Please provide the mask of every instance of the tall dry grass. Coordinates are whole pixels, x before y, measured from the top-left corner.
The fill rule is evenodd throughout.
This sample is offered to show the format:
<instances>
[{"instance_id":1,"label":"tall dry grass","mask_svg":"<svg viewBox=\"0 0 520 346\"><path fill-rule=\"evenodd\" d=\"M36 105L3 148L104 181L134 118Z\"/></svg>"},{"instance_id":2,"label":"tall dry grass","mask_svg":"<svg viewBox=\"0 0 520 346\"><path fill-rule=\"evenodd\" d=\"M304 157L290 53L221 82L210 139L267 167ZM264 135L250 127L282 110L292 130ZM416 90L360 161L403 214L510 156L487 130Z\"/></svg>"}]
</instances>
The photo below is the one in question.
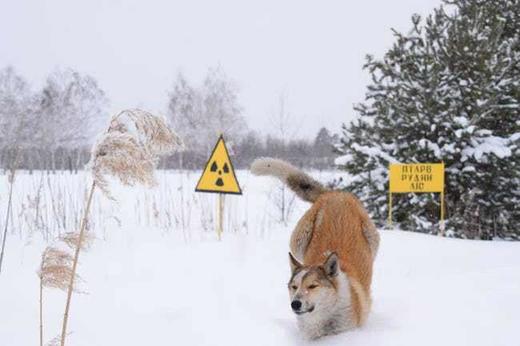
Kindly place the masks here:
<instances>
[{"instance_id":1,"label":"tall dry grass","mask_svg":"<svg viewBox=\"0 0 520 346\"><path fill-rule=\"evenodd\" d=\"M77 268L80 252L85 249L86 233L90 211L95 190L99 189L106 196L113 200L109 187L109 177L114 177L124 185L131 186L138 184L152 187L155 183L154 172L160 155L168 153L182 146L181 140L167 125L164 119L142 110L134 109L123 111L112 117L108 129L99 139L92 149L91 161L89 165L92 171L92 182L89 188L78 233L66 233L60 240L71 248L73 253L53 248L45 250L42 256L42 264L40 270L40 343L43 343L43 320L42 316L43 304L43 286L54 287L65 290L67 294L60 340L60 346L65 346L72 295L77 279Z\"/></svg>"},{"instance_id":2,"label":"tall dry grass","mask_svg":"<svg viewBox=\"0 0 520 346\"><path fill-rule=\"evenodd\" d=\"M15 150L14 158L9 168L8 179L9 186L8 201L6 215L4 225L3 235L1 248L0 255L0 273L1 275L3 264L7 235L8 228L9 222L11 218L12 210L13 190L17 171L20 160L19 149L18 146Z\"/></svg>"},{"instance_id":3,"label":"tall dry grass","mask_svg":"<svg viewBox=\"0 0 520 346\"><path fill-rule=\"evenodd\" d=\"M73 264L74 257L71 252L79 246L84 251L88 250L93 241L93 237L86 233L83 235L83 239L80 239L80 233L74 232L69 232L61 236L56 246L47 246L41 256L40 268L38 274L40 281L39 301L40 339L40 346L43 346L44 341L44 322L43 313L44 303L43 288L52 288L67 292L71 279L74 283L74 290L78 293L77 283L81 280L77 273L74 273ZM45 345L55 345L59 344L60 338L55 337Z\"/></svg>"},{"instance_id":4,"label":"tall dry grass","mask_svg":"<svg viewBox=\"0 0 520 346\"><path fill-rule=\"evenodd\" d=\"M44 342L44 320L43 316L44 300L43 291L44 287L59 289L66 292L72 273L72 264L73 258L71 254L59 248L49 246L43 251L40 265L40 269L38 275L40 279L39 292L39 319L40 323L39 334L40 346L43 346Z\"/></svg>"}]
</instances>

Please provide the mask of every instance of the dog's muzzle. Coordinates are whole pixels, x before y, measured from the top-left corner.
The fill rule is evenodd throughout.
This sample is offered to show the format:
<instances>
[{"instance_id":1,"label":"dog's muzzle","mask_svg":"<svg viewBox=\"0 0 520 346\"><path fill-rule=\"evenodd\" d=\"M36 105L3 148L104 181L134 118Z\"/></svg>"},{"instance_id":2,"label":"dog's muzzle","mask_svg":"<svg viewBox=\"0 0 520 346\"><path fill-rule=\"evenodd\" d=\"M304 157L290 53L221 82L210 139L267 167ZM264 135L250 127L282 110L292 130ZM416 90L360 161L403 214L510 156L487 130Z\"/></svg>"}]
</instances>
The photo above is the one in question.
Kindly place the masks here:
<instances>
[{"instance_id":1,"label":"dog's muzzle","mask_svg":"<svg viewBox=\"0 0 520 346\"><path fill-rule=\"evenodd\" d=\"M295 313L298 315L304 314L305 313L309 313L313 311L314 310L314 306L305 311L301 310L303 305L300 300L293 300L291 303L291 307L294 313Z\"/></svg>"}]
</instances>

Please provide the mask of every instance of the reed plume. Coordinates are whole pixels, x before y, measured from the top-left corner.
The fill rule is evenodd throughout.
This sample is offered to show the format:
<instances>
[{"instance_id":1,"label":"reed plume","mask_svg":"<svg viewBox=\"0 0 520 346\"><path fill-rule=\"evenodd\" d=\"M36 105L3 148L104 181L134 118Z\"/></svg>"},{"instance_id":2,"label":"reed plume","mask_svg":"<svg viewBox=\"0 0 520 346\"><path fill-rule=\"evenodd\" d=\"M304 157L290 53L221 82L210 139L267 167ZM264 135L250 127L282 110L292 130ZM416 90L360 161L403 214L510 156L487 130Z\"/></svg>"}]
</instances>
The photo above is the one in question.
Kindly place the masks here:
<instances>
[{"instance_id":1,"label":"reed plume","mask_svg":"<svg viewBox=\"0 0 520 346\"><path fill-rule=\"evenodd\" d=\"M73 273L73 266L74 258L70 251L75 250L77 246L81 246L82 251L88 250L93 241L93 237L89 233L84 233L83 238L80 243L79 232L68 232L58 238L63 247L48 246L42 254L40 266L38 273L40 280L39 305L40 333L40 346L43 346L43 332L44 328L43 317L43 288L52 288L67 292L71 279L73 279L75 292L80 293L76 285L81 279L77 273ZM61 336L59 335L46 343L46 346L59 345Z\"/></svg>"},{"instance_id":2,"label":"reed plume","mask_svg":"<svg viewBox=\"0 0 520 346\"><path fill-rule=\"evenodd\" d=\"M108 129L99 139L93 148L89 165L92 170L93 177L80 226L79 233L65 235L63 241L75 250L71 265L71 272L68 277L67 296L63 320L60 344L64 346L67 334L67 326L71 300L79 256L81 250L87 242L86 231L87 222L94 192L97 186L107 197L114 199L109 191L108 175L117 178L123 185L132 186L136 184L151 186L155 183L154 171L160 156L182 146L181 140L167 125L163 119L145 111L137 109L123 111L112 117Z\"/></svg>"},{"instance_id":3,"label":"reed plume","mask_svg":"<svg viewBox=\"0 0 520 346\"><path fill-rule=\"evenodd\" d=\"M40 266L38 273L40 279L39 296L39 313L40 327L39 332L40 342L40 346L43 346L43 332L44 328L43 317L43 287L54 288L66 291L69 283L73 274L72 271L73 256L68 252L55 247L51 247L49 246L43 251ZM76 277L73 281L77 281Z\"/></svg>"},{"instance_id":4,"label":"reed plume","mask_svg":"<svg viewBox=\"0 0 520 346\"><path fill-rule=\"evenodd\" d=\"M59 240L65 244L69 249L73 250L80 246L83 251L88 250L92 244L94 239L92 235L88 233L83 233L81 242L79 238L81 233L75 232L68 232L60 236Z\"/></svg>"},{"instance_id":5,"label":"reed plume","mask_svg":"<svg viewBox=\"0 0 520 346\"><path fill-rule=\"evenodd\" d=\"M98 141L93 150L91 163L94 179L97 185L107 196L111 197L106 176L113 176L119 179L122 184L129 186L140 184L147 186L155 185L154 171L160 155L168 153L177 148L182 147L182 141L166 124L164 120L145 111L135 109L123 111L112 118L108 130Z\"/></svg>"}]
</instances>

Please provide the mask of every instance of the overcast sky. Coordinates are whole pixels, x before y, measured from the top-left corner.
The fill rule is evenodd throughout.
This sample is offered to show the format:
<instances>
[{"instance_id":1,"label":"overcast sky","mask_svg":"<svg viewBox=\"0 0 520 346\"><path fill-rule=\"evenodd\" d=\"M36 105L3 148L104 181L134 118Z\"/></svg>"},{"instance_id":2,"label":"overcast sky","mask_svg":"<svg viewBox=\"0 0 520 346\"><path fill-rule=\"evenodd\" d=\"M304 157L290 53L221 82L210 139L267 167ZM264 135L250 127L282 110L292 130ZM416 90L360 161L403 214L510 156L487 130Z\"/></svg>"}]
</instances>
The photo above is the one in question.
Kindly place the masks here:
<instances>
[{"instance_id":1,"label":"overcast sky","mask_svg":"<svg viewBox=\"0 0 520 346\"><path fill-rule=\"evenodd\" d=\"M286 95L288 108L299 129L298 136L314 136L320 126L326 126L335 132L340 131L340 125L354 116L352 105L363 100L368 74L361 69L367 52L380 57L394 41L390 29L407 30L410 26L410 16L414 13L426 14L440 4L440 0L289 1L275 0L250 1L238 0L175 1L99 0L78 1L70 0L0 0L0 68L11 64L37 88L41 86L47 74L56 67L67 66L94 76L110 98L112 111L134 107L165 113L168 93L179 70L195 83L200 82L209 67L220 65L229 77L235 81L240 91L239 98L250 126L263 132L272 130L270 119L281 93Z\"/></svg>"}]
</instances>

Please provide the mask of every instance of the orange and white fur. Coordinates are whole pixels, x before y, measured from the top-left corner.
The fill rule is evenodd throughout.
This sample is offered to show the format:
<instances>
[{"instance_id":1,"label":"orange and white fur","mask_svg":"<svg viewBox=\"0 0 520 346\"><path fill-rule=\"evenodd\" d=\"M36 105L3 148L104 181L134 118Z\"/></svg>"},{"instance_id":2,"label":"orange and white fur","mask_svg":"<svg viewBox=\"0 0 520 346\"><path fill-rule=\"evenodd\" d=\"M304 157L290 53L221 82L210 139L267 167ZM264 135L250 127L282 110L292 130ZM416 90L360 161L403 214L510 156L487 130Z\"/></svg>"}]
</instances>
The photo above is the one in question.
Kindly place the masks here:
<instances>
[{"instance_id":1,"label":"orange and white fur","mask_svg":"<svg viewBox=\"0 0 520 346\"><path fill-rule=\"evenodd\" d=\"M286 184L301 198L313 204L299 221L291 236L289 256L292 274L288 285L292 309L296 314L299 327L307 337L313 339L326 335L334 334L363 325L371 308L371 296L370 292L373 264L379 245L379 234L359 200L350 193L329 190L306 174L285 161L269 158L256 159L251 168L252 173L258 175L268 175L276 177Z\"/></svg>"}]
</instances>

